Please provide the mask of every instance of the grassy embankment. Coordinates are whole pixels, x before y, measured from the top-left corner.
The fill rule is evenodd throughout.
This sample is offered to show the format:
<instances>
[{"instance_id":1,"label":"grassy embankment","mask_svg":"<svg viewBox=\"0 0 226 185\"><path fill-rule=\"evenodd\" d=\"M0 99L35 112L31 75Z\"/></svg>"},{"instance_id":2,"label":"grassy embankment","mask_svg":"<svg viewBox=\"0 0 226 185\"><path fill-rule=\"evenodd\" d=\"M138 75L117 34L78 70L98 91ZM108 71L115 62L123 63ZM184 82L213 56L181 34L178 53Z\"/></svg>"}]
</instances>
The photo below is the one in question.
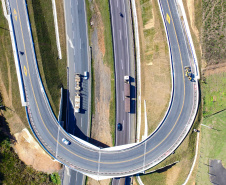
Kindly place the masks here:
<instances>
[{"instance_id":1,"label":"grassy embankment","mask_svg":"<svg viewBox=\"0 0 226 185\"><path fill-rule=\"evenodd\" d=\"M58 55L56 43L55 31L53 18L52 5L51 1L39 0L35 0L27 2L30 19L32 30L33 37L35 45L35 49L38 63L38 65L42 80L53 111L57 117L59 111L60 95L60 89L62 84L65 89L67 86L66 61L66 57L65 40L61 41L62 51L62 55L63 59L58 60ZM59 19L58 22L60 30L65 30L60 27L64 26L63 19Z\"/></svg>"},{"instance_id":2,"label":"grassy embankment","mask_svg":"<svg viewBox=\"0 0 226 185\"><path fill-rule=\"evenodd\" d=\"M19 89L16 71L13 54L10 36L7 20L5 18L3 14L3 10L0 2L0 68L1 80L5 86L6 90L6 93L11 97L12 101L12 107L9 106L10 102L5 102L5 106L12 108L13 106L13 112L8 109L7 109L4 114L5 114L10 117L11 117L13 113L16 113L20 118L24 125L28 128L29 128L29 126L26 117L25 109L21 107L21 103L20 98ZM21 131L21 127L19 125L17 129L14 129L20 131Z\"/></svg>"},{"instance_id":3,"label":"grassy embankment","mask_svg":"<svg viewBox=\"0 0 226 185\"><path fill-rule=\"evenodd\" d=\"M223 166L226 167L226 147L225 143L226 137L226 114L225 110L226 106L226 72L218 72L218 69L216 68L214 73L206 76L202 76L202 80L201 87L202 91L203 111L203 117L202 124L210 127L214 129L209 129L209 127L201 126L200 150L199 162L196 170L194 176L197 184L210 184L209 171L209 160L214 159L222 160ZM196 21L196 26L199 24L203 31L203 35L201 37L203 41L202 46L204 56L205 65L210 66L213 64L216 64L225 62L225 40L226 36L224 30L226 25L226 21L225 17L226 13L226 2L222 0L218 1L209 1L203 0L201 5L202 13L201 17L202 17L201 21ZM222 110L225 111L218 112ZM199 18L197 15L197 19Z\"/></svg>"},{"instance_id":4,"label":"grassy embankment","mask_svg":"<svg viewBox=\"0 0 226 185\"><path fill-rule=\"evenodd\" d=\"M104 63L110 68L111 72L111 92L110 111L109 120L111 128L111 132L113 144L114 144L115 136L115 83L114 78L115 80L114 73L114 67L113 48L112 39L111 22L110 18L109 1L96 0L95 2L97 5L100 11L104 27L104 36L105 48ZM91 37L93 30L93 29L88 22L92 19L91 18L95 12L92 12L89 7L90 4L88 0L86 0L87 14L88 30L89 36L89 40L91 43ZM94 88L95 80L94 67L93 62L94 62L92 58L92 60L92 75L93 79L92 84L92 114L94 114L95 106L94 108L95 101Z\"/></svg>"},{"instance_id":5,"label":"grassy embankment","mask_svg":"<svg viewBox=\"0 0 226 185\"><path fill-rule=\"evenodd\" d=\"M196 141L196 137L197 137L196 133L190 131L188 135L182 143L177 149L174 154L171 155L167 158L164 161L153 168L152 168L148 170L146 172L155 170L170 164L176 161L180 161L180 162L168 169L158 172L147 175L140 176L144 184L182 184L185 180L188 174L191 167L193 161ZM198 59L200 61L201 57L201 53L199 47L199 43L198 39L192 31L191 31ZM200 111L199 111L197 117L193 126L191 130L194 128L197 128L200 122L202 116L202 112ZM154 17L158 17L158 20L162 22L162 20L159 11L158 5L156 0L151 4L158 10L158 13L154 13ZM188 18L189 16L187 10L187 6L185 2L184 4L187 16ZM200 3L200 1L196 1L197 7L201 8ZM200 18L196 19L196 23L200 25ZM160 31L164 31L164 27L162 25ZM199 11L196 11L196 14L200 12L200 8ZM154 41L150 39L150 43ZM144 12L142 16L145 16ZM142 19L145 21L145 18ZM165 50L168 52L168 49Z\"/></svg>"},{"instance_id":6,"label":"grassy embankment","mask_svg":"<svg viewBox=\"0 0 226 185\"><path fill-rule=\"evenodd\" d=\"M196 184L203 184L210 185L209 172L209 160L213 159L222 160L223 166L226 167L226 142L225 144L226 138L226 110L219 113L216 113L226 108L226 72L222 72L224 73L214 74L206 77L205 82L202 83L203 112L203 117L202 124L214 128L212 129L207 128L209 127L201 126L200 155L199 159L198 168L196 171Z\"/></svg>"}]
</instances>

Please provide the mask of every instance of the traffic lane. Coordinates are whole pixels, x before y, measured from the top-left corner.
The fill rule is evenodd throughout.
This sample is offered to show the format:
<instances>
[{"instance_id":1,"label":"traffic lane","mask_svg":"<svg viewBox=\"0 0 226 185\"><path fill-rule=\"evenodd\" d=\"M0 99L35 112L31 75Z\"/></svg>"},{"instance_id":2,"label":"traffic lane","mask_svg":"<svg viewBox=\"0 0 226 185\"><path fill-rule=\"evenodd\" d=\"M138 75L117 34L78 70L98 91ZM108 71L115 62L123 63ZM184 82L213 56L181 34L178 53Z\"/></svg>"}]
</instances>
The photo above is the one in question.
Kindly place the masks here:
<instances>
[{"instance_id":1,"label":"traffic lane","mask_svg":"<svg viewBox=\"0 0 226 185\"><path fill-rule=\"evenodd\" d=\"M78 27L80 34L81 42L82 40L81 47L81 57L82 67L82 71L89 71L88 67L89 65L87 64L91 61L88 60L88 51L89 53L88 44L87 26L86 13L85 6L85 2L84 0L82 1L78 1L78 14L79 18L78 20L79 22Z\"/></svg>"},{"instance_id":2,"label":"traffic lane","mask_svg":"<svg viewBox=\"0 0 226 185\"><path fill-rule=\"evenodd\" d=\"M179 45L179 47L180 51L183 62L185 65L189 65L190 63L188 51L185 43L186 43L181 25L180 19L177 13L176 7L172 5L172 2L167 0L161 0L162 8L163 6L163 11L165 18L166 25L169 33L169 36L172 50L173 49ZM170 21L167 21L167 17L171 18L170 19ZM175 56L175 54L172 55ZM184 70L183 68L182 72Z\"/></svg>"},{"instance_id":3,"label":"traffic lane","mask_svg":"<svg viewBox=\"0 0 226 185\"><path fill-rule=\"evenodd\" d=\"M119 82L116 84L118 88L117 92L119 92L117 96L118 100L118 104L120 104L120 108L118 116L118 120L116 124L120 122L123 126L123 130L119 132L117 131L116 131L118 136L116 137L118 138L116 142L117 145L127 143L127 139L126 135L127 131L126 130L127 126L124 126L128 124L125 120L126 118L124 112L125 108L124 101L124 76L128 74L127 69L128 69L127 65L128 67L127 61L129 56L127 55L126 57L127 51L127 39L128 39L125 26L124 21L126 21L125 13L123 8L120 8L124 6L123 5L122 1L118 2L114 1L111 5L112 9L113 9L112 14L113 19L112 20L114 27L115 31L118 34L114 34L114 38L115 50L115 55L118 55L115 57L116 67L117 71L119 75L115 75L118 76Z\"/></svg>"},{"instance_id":4,"label":"traffic lane","mask_svg":"<svg viewBox=\"0 0 226 185\"><path fill-rule=\"evenodd\" d=\"M33 66L33 62L35 58L33 51L31 39L30 34L28 31L28 24L25 24L28 20L26 12L26 8L24 3L19 3L19 5L17 1L12 2L14 3L10 2L11 8L17 10L17 21L18 21L17 25L14 29L17 36L16 39L17 39L17 43L23 43L23 45L20 45L18 49L23 50L24 54L20 56L20 63L22 71L23 79L25 81L26 87L26 92L29 98L29 112L33 112L32 116L33 120L32 121L43 123L43 119L38 115L43 113L38 106L37 98L41 98L41 99L45 98L44 95L44 90L42 93L40 90L40 85L42 85L38 83L39 75L37 72L37 68L36 64L34 65ZM46 102L44 101L39 104L43 107L44 111L51 113L51 110L46 107ZM53 147L56 143L51 140L51 139L49 140L48 140L51 144ZM36 80L33 81L29 78L32 76L36 76ZM34 96L34 91L39 91L39 93L37 97ZM54 118L52 116L46 118L51 122ZM39 129L39 133L42 133L42 129ZM26 21L21 22L21 19L26 20ZM53 152L56 148L52 147ZM52 126L55 126L54 122ZM22 35L17 35L20 33ZM38 126L35 128L38 129ZM36 66L36 68L33 67Z\"/></svg>"}]
</instances>

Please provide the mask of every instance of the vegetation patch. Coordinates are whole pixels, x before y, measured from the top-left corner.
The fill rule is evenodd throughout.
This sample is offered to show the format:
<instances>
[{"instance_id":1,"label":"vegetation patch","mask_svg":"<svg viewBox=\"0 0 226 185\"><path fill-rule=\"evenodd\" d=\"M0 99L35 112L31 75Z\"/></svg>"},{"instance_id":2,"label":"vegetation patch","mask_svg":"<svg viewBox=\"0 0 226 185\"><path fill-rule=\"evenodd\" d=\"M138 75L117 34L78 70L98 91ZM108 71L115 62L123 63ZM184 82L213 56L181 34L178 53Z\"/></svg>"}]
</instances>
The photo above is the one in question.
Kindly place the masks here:
<instances>
[{"instance_id":1,"label":"vegetation patch","mask_svg":"<svg viewBox=\"0 0 226 185\"><path fill-rule=\"evenodd\" d=\"M208 76L203 78L202 89L203 97L202 95L203 101L203 116L206 117L215 114L215 113L220 111L226 109L226 72L224 72L222 73L216 74Z\"/></svg>"},{"instance_id":2,"label":"vegetation patch","mask_svg":"<svg viewBox=\"0 0 226 185\"><path fill-rule=\"evenodd\" d=\"M27 2L30 19L32 30L33 37L35 45L35 49L37 57L38 65L42 80L49 99L50 103L55 115L58 115L59 110L60 96L60 90L61 86L67 87L66 61L66 57L64 54L62 60L58 60L58 55L56 43L55 29L54 25L52 5L52 1L40 0L32 0Z\"/></svg>"},{"instance_id":3,"label":"vegetation patch","mask_svg":"<svg viewBox=\"0 0 226 185\"><path fill-rule=\"evenodd\" d=\"M226 31L225 33L226 25L226 1L224 0L203 0L202 3L202 8L203 26L202 24L203 30L202 36L203 42L203 51L205 59L207 63L207 65L214 64L223 63L221 62L226 62L226 53L225 51L226 47L225 42L226 44Z\"/></svg>"}]
</instances>

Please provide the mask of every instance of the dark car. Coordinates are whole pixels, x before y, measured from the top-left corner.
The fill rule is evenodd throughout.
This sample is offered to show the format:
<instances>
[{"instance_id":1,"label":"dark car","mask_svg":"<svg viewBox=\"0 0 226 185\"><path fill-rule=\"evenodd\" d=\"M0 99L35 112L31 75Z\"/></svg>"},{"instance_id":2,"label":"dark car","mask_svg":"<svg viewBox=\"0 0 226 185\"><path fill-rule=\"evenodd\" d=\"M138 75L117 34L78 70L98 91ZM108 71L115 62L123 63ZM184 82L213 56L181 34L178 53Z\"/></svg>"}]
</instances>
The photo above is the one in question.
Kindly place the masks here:
<instances>
[{"instance_id":1,"label":"dark car","mask_svg":"<svg viewBox=\"0 0 226 185\"><path fill-rule=\"evenodd\" d=\"M117 129L118 131L122 131L122 124L120 123L117 124Z\"/></svg>"}]
</instances>

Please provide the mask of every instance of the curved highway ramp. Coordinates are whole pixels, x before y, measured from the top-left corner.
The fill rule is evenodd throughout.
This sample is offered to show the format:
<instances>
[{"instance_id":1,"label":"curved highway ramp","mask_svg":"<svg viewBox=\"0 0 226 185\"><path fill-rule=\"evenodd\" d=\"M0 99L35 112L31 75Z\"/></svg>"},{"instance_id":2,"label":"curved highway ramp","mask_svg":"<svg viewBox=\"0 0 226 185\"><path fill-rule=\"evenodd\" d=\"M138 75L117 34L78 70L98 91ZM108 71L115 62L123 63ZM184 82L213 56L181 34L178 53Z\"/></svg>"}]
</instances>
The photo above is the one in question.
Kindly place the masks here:
<instances>
[{"instance_id":1,"label":"curved highway ramp","mask_svg":"<svg viewBox=\"0 0 226 185\"><path fill-rule=\"evenodd\" d=\"M8 5L13 13L14 9L17 13L17 19L11 14L11 19L13 23L14 33L22 77L23 86L26 97L27 104L26 109L30 125L35 136L46 151L53 157L60 162L70 167L96 179L127 176L141 172L159 163L173 152L180 144L186 136L192 124L195 117L198 105L198 82L194 73L191 81L185 76L184 69L185 66L191 66L192 71L194 68L192 57L192 53L189 49L187 39L184 34L180 19L177 12L177 8L174 1L163 0L159 1L159 4L163 19L167 36L171 61L172 77L172 88L173 86L171 101L168 111L164 119L154 133L149 136L145 141L132 145L101 149L94 146L82 140L72 136L65 132L59 124L52 111L42 83L38 69L37 64L31 31L26 5L26 1L10 0ZM70 145L66 145L61 141L64 137L72 143Z\"/></svg>"}]
</instances>

